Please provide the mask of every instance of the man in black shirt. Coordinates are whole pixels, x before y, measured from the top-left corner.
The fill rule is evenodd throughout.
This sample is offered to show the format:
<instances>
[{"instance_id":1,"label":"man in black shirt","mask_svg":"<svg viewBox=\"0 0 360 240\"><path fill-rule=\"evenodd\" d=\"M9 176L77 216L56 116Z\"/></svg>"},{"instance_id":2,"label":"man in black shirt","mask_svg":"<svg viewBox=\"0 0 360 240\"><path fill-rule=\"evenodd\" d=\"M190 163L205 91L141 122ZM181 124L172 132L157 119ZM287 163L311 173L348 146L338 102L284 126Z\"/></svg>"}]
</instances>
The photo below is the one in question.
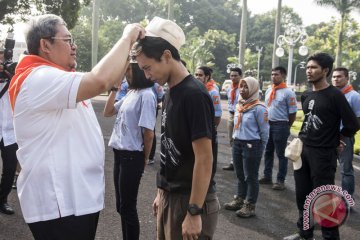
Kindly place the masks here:
<instances>
[{"instance_id":1,"label":"man in black shirt","mask_svg":"<svg viewBox=\"0 0 360 240\"><path fill-rule=\"evenodd\" d=\"M306 71L308 82L312 84L312 91L304 92L301 98L302 106L305 117L299 136L303 143L303 149L301 155L302 166L298 169L294 171L297 205L299 212L299 218L297 223L299 230L298 234L283 238L287 240L302 239L313 239L313 226L306 230L303 229L304 222L303 215L305 201L308 194L318 187L326 185L334 185L335 175L337 164L338 149L342 149L344 144L341 139L345 136L350 137L354 135L359 128L358 121L346 99L338 89L330 85L327 81L327 77L331 74L333 63L333 58L329 55L325 53L318 53L308 57ZM323 239L327 239L336 240L340 239L339 234L338 227L328 227L322 226L322 233ZM340 130L340 123L342 120L344 127Z\"/></svg>"},{"instance_id":2,"label":"man in black shirt","mask_svg":"<svg viewBox=\"0 0 360 240\"><path fill-rule=\"evenodd\" d=\"M215 190L214 176L216 168L216 163L213 159L213 148L215 141L214 108L210 97L204 85L195 79L187 70L180 60L179 49L185 42L185 37L181 28L172 21L155 17L146 28L146 37L138 41L132 48L130 55L135 58L147 77L161 85L168 84L169 88L165 96L163 107L161 125L161 167L157 177L158 192L153 205L154 212L157 217L157 231L158 239L198 239L198 237L211 240L216 227L219 205Z\"/></svg>"}]
</instances>

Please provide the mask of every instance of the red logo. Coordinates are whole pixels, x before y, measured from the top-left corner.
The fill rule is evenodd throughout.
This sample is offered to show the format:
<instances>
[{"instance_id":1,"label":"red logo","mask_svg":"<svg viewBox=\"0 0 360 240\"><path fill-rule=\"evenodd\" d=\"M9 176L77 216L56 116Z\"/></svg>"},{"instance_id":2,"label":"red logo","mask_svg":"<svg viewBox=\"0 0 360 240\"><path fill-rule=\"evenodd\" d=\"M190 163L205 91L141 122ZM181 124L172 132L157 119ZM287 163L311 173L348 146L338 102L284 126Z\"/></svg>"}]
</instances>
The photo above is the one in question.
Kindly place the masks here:
<instances>
[{"instance_id":1,"label":"red logo","mask_svg":"<svg viewBox=\"0 0 360 240\"><path fill-rule=\"evenodd\" d=\"M330 228L331 227L340 226L346 219L349 213L349 209L348 204L345 198L341 194L334 192L323 192L314 198L312 206L312 211L314 220L321 226Z\"/></svg>"}]
</instances>

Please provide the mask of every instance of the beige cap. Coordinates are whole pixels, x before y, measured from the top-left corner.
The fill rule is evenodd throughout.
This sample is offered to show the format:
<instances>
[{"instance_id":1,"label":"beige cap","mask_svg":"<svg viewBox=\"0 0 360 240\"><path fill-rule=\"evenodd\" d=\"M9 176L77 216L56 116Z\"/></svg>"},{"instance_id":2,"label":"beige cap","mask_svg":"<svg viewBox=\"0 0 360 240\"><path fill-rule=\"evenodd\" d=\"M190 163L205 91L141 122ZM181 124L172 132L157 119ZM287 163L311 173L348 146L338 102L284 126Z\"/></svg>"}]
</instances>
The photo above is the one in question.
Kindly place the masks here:
<instances>
[{"instance_id":1,"label":"beige cap","mask_svg":"<svg viewBox=\"0 0 360 240\"><path fill-rule=\"evenodd\" d=\"M185 45L185 35L182 29L174 22L170 20L165 19L158 17L154 17L150 22L145 29L146 31L146 36L159 37L167 41L178 50L180 50L180 48L184 43Z\"/></svg>"}]
</instances>

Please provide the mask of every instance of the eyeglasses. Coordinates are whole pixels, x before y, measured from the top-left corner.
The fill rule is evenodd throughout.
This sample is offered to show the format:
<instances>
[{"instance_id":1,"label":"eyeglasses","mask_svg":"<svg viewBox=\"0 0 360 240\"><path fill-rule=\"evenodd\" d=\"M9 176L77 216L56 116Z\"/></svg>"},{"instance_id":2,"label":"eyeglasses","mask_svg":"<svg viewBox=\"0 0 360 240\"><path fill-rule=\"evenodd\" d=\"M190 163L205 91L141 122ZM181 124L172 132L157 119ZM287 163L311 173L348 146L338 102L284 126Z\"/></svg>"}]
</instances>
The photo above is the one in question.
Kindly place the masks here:
<instances>
[{"instance_id":1,"label":"eyeglasses","mask_svg":"<svg viewBox=\"0 0 360 240\"><path fill-rule=\"evenodd\" d=\"M65 41L66 42L72 47L76 44L74 39L73 36L68 36L70 37L43 37L43 39L61 40Z\"/></svg>"}]
</instances>

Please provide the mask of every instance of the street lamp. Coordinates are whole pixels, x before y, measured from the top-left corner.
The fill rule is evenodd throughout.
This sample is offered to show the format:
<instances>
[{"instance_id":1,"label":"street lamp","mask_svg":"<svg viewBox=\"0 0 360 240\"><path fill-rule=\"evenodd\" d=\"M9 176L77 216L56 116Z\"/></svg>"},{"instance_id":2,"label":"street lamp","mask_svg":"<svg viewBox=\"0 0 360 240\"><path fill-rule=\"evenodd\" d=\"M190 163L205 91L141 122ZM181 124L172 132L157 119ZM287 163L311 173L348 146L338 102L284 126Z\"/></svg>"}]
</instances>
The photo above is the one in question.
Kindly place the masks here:
<instances>
[{"instance_id":1,"label":"street lamp","mask_svg":"<svg viewBox=\"0 0 360 240\"><path fill-rule=\"evenodd\" d=\"M295 68L294 81L293 85L295 89L296 85L297 73L297 69L299 65L301 69L304 69L305 67L306 62L302 61L303 62L298 63Z\"/></svg>"},{"instance_id":2,"label":"street lamp","mask_svg":"<svg viewBox=\"0 0 360 240\"><path fill-rule=\"evenodd\" d=\"M285 31L284 35L279 35L277 39L277 43L279 46L276 50L276 54L279 58L280 57L284 56L285 51L282 47L285 43L288 45L289 49L288 66L287 85L290 85L291 83L292 68L293 54L294 47L298 41L299 42L303 45L299 47L299 53L302 57L308 54L308 48L304 45L306 41L308 36L306 32L302 27L296 26L292 26L288 28Z\"/></svg>"},{"instance_id":3,"label":"street lamp","mask_svg":"<svg viewBox=\"0 0 360 240\"><path fill-rule=\"evenodd\" d=\"M349 71L348 76L349 74L349 79L350 83L354 81L356 81L357 77L357 72L353 71Z\"/></svg>"},{"instance_id":4,"label":"street lamp","mask_svg":"<svg viewBox=\"0 0 360 240\"><path fill-rule=\"evenodd\" d=\"M242 67L242 65L240 64L230 63L232 64L227 64L226 68L227 66L227 73L230 73L230 69L232 68L236 68L237 67L241 69Z\"/></svg>"},{"instance_id":5,"label":"street lamp","mask_svg":"<svg viewBox=\"0 0 360 240\"><path fill-rule=\"evenodd\" d=\"M260 80L260 61L261 53L263 49L263 47L256 46L256 50L258 51L258 59L257 74L257 78L259 82Z\"/></svg>"}]
</instances>

